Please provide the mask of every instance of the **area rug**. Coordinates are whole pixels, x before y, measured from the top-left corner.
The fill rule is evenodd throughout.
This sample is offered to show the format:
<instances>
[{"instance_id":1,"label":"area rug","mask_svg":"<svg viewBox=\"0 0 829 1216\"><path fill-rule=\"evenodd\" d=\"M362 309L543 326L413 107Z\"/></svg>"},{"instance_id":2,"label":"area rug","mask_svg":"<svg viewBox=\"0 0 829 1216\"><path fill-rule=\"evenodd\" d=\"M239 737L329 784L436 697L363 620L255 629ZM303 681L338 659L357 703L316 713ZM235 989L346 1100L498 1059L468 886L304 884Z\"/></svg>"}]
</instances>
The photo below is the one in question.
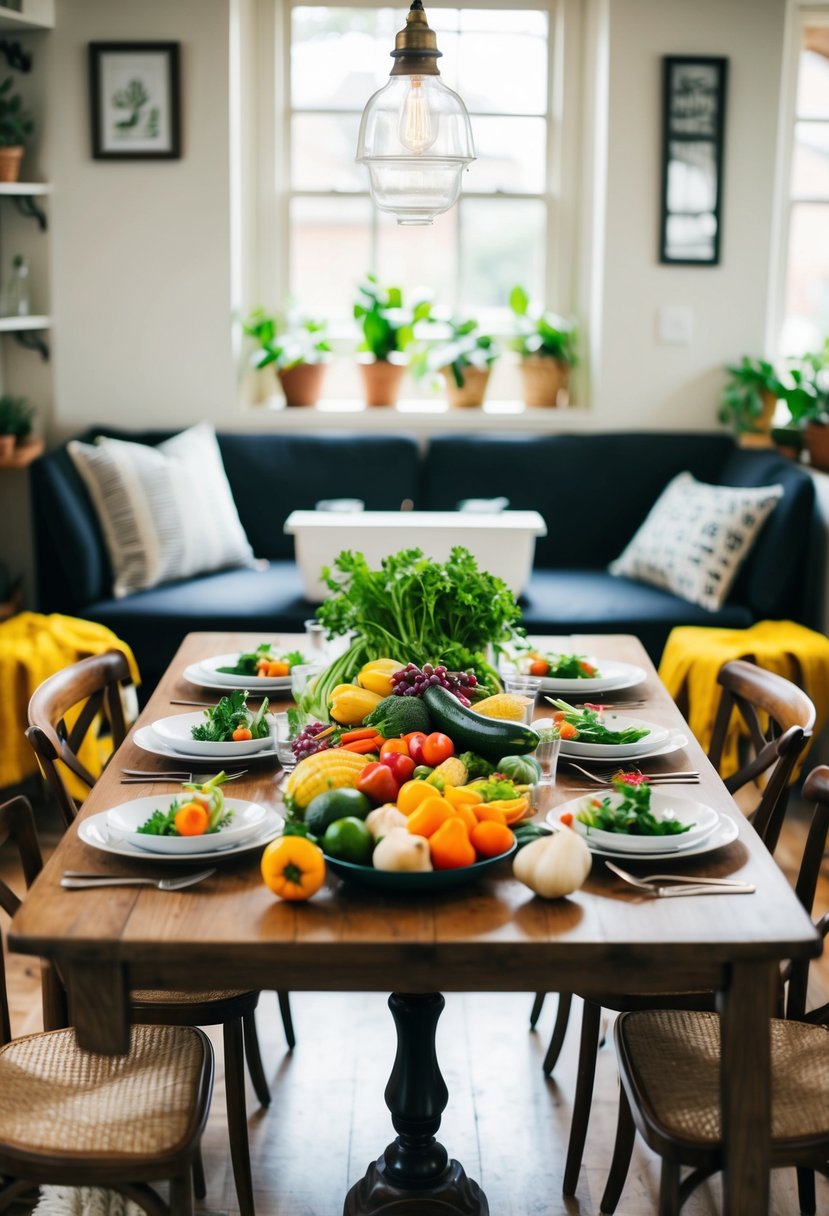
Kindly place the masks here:
<instances>
[{"instance_id":1,"label":"area rug","mask_svg":"<svg viewBox=\"0 0 829 1216\"><path fill-rule=\"evenodd\" d=\"M142 1209L116 1192L94 1188L44 1187L33 1216L145 1216Z\"/></svg>"}]
</instances>

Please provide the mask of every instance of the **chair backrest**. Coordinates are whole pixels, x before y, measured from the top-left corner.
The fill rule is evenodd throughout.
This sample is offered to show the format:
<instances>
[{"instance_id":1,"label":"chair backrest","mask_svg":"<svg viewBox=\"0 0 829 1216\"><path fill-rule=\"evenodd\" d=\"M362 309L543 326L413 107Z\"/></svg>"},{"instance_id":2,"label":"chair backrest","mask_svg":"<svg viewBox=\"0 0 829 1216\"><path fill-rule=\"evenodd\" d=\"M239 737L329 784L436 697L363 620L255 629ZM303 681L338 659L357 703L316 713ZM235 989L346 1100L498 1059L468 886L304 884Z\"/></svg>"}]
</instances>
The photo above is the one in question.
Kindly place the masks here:
<instances>
[{"instance_id":1,"label":"chair backrest","mask_svg":"<svg viewBox=\"0 0 829 1216\"><path fill-rule=\"evenodd\" d=\"M78 757L79 749L101 714L106 718L111 732L113 749L120 745L126 734L120 686L131 678L127 660L122 652L113 650L77 662L47 678L35 691L29 703L27 736L49 785L56 797L67 826L75 819L78 809L61 775L57 762L61 760L90 790L96 779ZM67 725L67 715L73 715L71 725Z\"/></svg>"},{"instance_id":2,"label":"chair backrest","mask_svg":"<svg viewBox=\"0 0 829 1216\"><path fill-rule=\"evenodd\" d=\"M9 841L16 845L27 889L40 872L43 864L31 806L25 798L18 796L0 806L0 847ZM6 988L2 946L2 935L0 935L0 1046L10 1041L11 1031L8 997ZM20 898L4 881L0 879L0 906L12 917L21 904Z\"/></svg>"},{"instance_id":3,"label":"chair backrest","mask_svg":"<svg viewBox=\"0 0 829 1216\"><path fill-rule=\"evenodd\" d=\"M723 689L713 729L709 758L718 770L733 714L738 714L747 728L753 751L752 755L738 771L724 781L732 794L765 774L765 784L758 804L751 815L753 825L771 852L775 851L786 808L788 789L798 759L811 736L815 721L815 708L809 697L791 681L744 660L734 660L723 665L716 678ZM764 728L760 714L767 718L769 724Z\"/></svg>"},{"instance_id":4,"label":"chair backrest","mask_svg":"<svg viewBox=\"0 0 829 1216\"><path fill-rule=\"evenodd\" d=\"M796 893L805 910L811 915L824 858L829 828L829 766L824 765L812 771L802 787L805 800L815 803L795 886ZM807 959L793 962L790 969L786 1016L802 1019L806 1011L809 963ZM829 1013L829 1004L809 1014L809 1020L825 1022ZM816 927L824 938L829 931L829 912L817 921Z\"/></svg>"}]
</instances>

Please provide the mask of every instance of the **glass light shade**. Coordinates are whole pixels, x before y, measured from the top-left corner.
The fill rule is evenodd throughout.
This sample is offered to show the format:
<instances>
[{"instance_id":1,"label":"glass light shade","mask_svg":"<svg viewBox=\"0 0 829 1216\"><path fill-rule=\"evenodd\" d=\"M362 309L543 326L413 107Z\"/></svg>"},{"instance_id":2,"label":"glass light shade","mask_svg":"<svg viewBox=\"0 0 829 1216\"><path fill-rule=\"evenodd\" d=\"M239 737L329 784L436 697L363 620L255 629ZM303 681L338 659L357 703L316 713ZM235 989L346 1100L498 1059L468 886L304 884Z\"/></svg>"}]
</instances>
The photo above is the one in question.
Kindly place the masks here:
<instances>
[{"instance_id":1,"label":"glass light shade","mask_svg":"<svg viewBox=\"0 0 829 1216\"><path fill-rule=\"evenodd\" d=\"M462 171L475 157L470 120L462 100L435 75L404 74L391 77L388 83L370 98L363 113L358 140L357 161L368 167L371 197L379 209L395 214L400 224L430 224L435 216L449 209L459 197Z\"/></svg>"}]
</instances>

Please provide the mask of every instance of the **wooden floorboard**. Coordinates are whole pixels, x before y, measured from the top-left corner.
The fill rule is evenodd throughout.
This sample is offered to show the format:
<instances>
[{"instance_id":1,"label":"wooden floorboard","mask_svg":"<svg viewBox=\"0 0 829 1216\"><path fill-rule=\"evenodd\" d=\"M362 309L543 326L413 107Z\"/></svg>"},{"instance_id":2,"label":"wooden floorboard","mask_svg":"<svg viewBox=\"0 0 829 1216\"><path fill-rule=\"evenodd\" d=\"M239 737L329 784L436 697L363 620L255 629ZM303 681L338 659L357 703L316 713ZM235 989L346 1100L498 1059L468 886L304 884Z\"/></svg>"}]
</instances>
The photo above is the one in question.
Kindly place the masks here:
<instances>
[{"instance_id":1,"label":"wooden floorboard","mask_svg":"<svg viewBox=\"0 0 829 1216\"><path fill-rule=\"evenodd\" d=\"M555 1012L555 997L547 998L537 1033L528 1031L530 994L450 994L438 1030L438 1053L451 1096L438 1137L485 1189L493 1216L592 1216L598 1212L615 1131L617 1080L611 1036L599 1054L595 1095L584 1165L575 1199L563 1199L561 1185L575 1075L579 1017L577 1001L555 1077L547 1081L540 1070ZM394 1135L382 1095L394 1057L395 1033L385 998L376 994L302 993L291 996L298 1042L294 1053L287 1052L274 994L264 993L256 1016L273 1100L268 1111L261 1111L249 1086L250 1136L257 1216L339 1216L346 1191ZM238 1216L227 1147L220 1035L210 1032L217 1053L217 1080L204 1144L208 1197L197 1209L201 1216ZM14 1034L39 1029L38 967L32 960L13 955L7 961ZM620 1216L652 1216L657 1210L658 1160L639 1143L619 1209ZM771 1216L791 1216L798 1211L792 1171L773 1176ZM792 866L804 830L805 812L794 810L777 855L785 868ZM721 1208L717 1181L701 1188L683 1209L683 1216L714 1216ZM824 958L812 968L816 1002L829 999L829 964ZM824 867L816 912L829 909L829 867ZM829 1184L818 1180L818 1211L829 1210ZM14 874L9 854L0 851L0 876Z\"/></svg>"}]
</instances>

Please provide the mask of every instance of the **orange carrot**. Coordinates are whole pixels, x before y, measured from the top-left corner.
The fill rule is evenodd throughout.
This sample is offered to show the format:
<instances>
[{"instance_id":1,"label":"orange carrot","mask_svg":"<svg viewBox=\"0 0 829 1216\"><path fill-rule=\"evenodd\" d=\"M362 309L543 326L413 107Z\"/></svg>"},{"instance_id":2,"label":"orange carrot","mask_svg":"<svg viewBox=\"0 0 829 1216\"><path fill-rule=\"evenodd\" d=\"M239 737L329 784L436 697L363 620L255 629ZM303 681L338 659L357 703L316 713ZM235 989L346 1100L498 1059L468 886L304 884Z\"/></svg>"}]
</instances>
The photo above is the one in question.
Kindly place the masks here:
<instances>
[{"instance_id":1,"label":"orange carrot","mask_svg":"<svg viewBox=\"0 0 829 1216\"><path fill-rule=\"evenodd\" d=\"M358 740L342 745L342 750L347 750L355 754L364 755L378 751L380 746L381 740L376 736L370 739L366 739Z\"/></svg>"},{"instance_id":2,"label":"orange carrot","mask_svg":"<svg viewBox=\"0 0 829 1216\"><path fill-rule=\"evenodd\" d=\"M373 728L358 728L352 730L344 731L341 735L341 742L343 745L361 740L378 738L377 733Z\"/></svg>"},{"instance_id":3,"label":"orange carrot","mask_svg":"<svg viewBox=\"0 0 829 1216\"><path fill-rule=\"evenodd\" d=\"M174 818L174 825L180 836L194 836L204 834L209 822L208 812L201 804L192 801L183 805L177 812Z\"/></svg>"},{"instance_id":4,"label":"orange carrot","mask_svg":"<svg viewBox=\"0 0 829 1216\"><path fill-rule=\"evenodd\" d=\"M232 741L247 741L252 739L252 733L249 728L241 726L235 729L232 734Z\"/></svg>"}]
</instances>

